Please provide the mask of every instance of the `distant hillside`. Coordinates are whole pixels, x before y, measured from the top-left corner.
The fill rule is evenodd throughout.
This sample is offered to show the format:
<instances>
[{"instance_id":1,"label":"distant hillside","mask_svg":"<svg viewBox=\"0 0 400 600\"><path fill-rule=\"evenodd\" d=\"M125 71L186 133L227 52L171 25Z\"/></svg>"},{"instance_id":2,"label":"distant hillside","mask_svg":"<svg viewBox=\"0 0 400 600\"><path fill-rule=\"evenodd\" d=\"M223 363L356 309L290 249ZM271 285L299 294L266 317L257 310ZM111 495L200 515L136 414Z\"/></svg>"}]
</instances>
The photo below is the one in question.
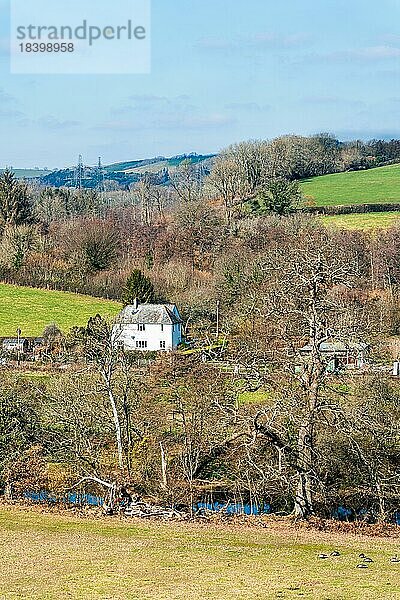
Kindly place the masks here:
<instances>
[{"instance_id":1,"label":"distant hillside","mask_svg":"<svg viewBox=\"0 0 400 600\"><path fill-rule=\"evenodd\" d=\"M40 178L45 176L51 172L50 170L40 169L12 169L18 179L33 179ZM5 169L0 169L0 173L4 173Z\"/></svg>"},{"instance_id":2,"label":"distant hillside","mask_svg":"<svg viewBox=\"0 0 400 600\"><path fill-rule=\"evenodd\" d=\"M107 172L143 173L148 172L152 173L166 169L172 172L185 160L189 160L192 164L204 163L204 165L211 165L212 159L216 156L215 154L203 155L193 153L189 154L183 154L168 158L160 156L148 159L126 162L114 163L103 168Z\"/></svg>"},{"instance_id":3,"label":"distant hillside","mask_svg":"<svg viewBox=\"0 0 400 600\"><path fill-rule=\"evenodd\" d=\"M161 157L156 157L148 159L116 163L108 165L102 167L101 171L95 167L84 167L82 175L82 187L87 188L94 188L98 186L101 181L106 182L111 182L121 187L125 187L138 181L142 178L144 174L149 173L157 177L160 184L167 183L169 175L174 172L179 165L185 160L189 160L195 164L203 164L206 173L210 169L212 161L215 155L185 154L169 158ZM43 185L58 187L74 187L76 184L76 168L68 168L48 173L39 179Z\"/></svg>"},{"instance_id":4,"label":"distant hillside","mask_svg":"<svg viewBox=\"0 0 400 600\"><path fill-rule=\"evenodd\" d=\"M305 199L305 204L319 206L382 203L395 203L400 202L400 163L388 166L374 168L367 170L331 174L310 179L302 182L301 186Z\"/></svg>"},{"instance_id":5,"label":"distant hillside","mask_svg":"<svg viewBox=\"0 0 400 600\"><path fill-rule=\"evenodd\" d=\"M102 171L94 167L84 167L81 182L81 186L86 189L91 189L96 188L103 182L112 182L118 186L125 187L140 180L140 175L136 174L128 174L123 171L118 171L102 169ZM77 187L78 183L77 180L76 169L72 168L65 169L54 171L39 179L42 185L53 187Z\"/></svg>"}]
</instances>

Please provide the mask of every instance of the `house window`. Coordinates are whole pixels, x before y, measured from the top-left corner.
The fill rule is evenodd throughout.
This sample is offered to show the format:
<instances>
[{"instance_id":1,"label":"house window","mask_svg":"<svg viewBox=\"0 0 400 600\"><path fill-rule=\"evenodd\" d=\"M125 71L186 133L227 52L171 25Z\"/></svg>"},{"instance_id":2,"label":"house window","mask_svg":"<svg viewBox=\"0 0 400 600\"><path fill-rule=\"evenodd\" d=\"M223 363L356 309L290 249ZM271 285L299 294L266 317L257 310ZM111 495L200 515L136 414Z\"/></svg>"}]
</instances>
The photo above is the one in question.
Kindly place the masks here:
<instances>
[{"instance_id":1,"label":"house window","mask_svg":"<svg viewBox=\"0 0 400 600\"><path fill-rule=\"evenodd\" d=\"M145 331L145 324L138 324L138 331Z\"/></svg>"},{"instance_id":2,"label":"house window","mask_svg":"<svg viewBox=\"0 0 400 600\"><path fill-rule=\"evenodd\" d=\"M146 349L147 347L147 341L143 340L139 340L141 341L136 341L136 348L141 349Z\"/></svg>"},{"instance_id":3,"label":"house window","mask_svg":"<svg viewBox=\"0 0 400 600\"><path fill-rule=\"evenodd\" d=\"M160 341L160 347L161 349L165 349L166 347L166 342L164 341Z\"/></svg>"}]
</instances>

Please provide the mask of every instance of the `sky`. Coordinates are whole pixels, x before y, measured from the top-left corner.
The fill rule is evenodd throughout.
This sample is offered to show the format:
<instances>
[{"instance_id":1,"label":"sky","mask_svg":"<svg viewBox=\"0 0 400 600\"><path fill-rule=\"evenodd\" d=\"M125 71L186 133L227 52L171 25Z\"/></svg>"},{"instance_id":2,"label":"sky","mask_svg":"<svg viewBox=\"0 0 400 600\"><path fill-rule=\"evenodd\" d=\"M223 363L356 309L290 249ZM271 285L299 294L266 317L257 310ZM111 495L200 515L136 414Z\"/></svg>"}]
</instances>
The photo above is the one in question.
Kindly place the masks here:
<instances>
[{"instance_id":1,"label":"sky","mask_svg":"<svg viewBox=\"0 0 400 600\"><path fill-rule=\"evenodd\" d=\"M76 163L81 153L86 164L95 164L100 155L104 164L156 156L169 156L190 152L213 153L234 142L250 139L268 139L285 134L309 134L329 131L342 139L385 137L400 137L400 2L396 0L167 0L152 0L152 63L150 74L107 75L11 75L7 48L9 31L9 0L0 0L0 166L61 168ZM81 4L94 8L100 0L82 0ZM114 2L107 0L111 12Z\"/></svg>"}]
</instances>

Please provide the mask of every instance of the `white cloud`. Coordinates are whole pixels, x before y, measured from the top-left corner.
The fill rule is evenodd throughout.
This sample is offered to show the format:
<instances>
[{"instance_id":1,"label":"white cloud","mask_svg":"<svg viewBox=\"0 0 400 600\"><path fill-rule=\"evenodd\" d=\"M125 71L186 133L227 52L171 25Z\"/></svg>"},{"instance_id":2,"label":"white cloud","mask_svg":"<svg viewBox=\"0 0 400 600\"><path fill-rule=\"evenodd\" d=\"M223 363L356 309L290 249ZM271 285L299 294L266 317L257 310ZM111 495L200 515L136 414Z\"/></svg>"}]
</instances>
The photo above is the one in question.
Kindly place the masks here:
<instances>
[{"instance_id":1,"label":"white cloud","mask_svg":"<svg viewBox=\"0 0 400 600\"><path fill-rule=\"evenodd\" d=\"M302 100L303 103L308 104L331 106L345 106L350 107L356 109L362 108L366 106L364 101L338 97L337 96L321 95L312 95L310 96L305 96Z\"/></svg>"},{"instance_id":2,"label":"white cloud","mask_svg":"<svg viewBox=\"0 0 400 600\"><path fill-rule=\"evenodd\" d=\"M315 53L304 56L298 61L299 63L312 62L349 63L354 62L367 64L382 61L388 61L400 58L400 48L395 46L383 45L379 45L375 46L372 46L342 50L321 54Z\"/></svg>"},{"instance_id":3,"label":"white cloud","mask_svg":"<svg viewBox=\"0 0 400 600\"><path fill-rule=\"evenodd\" d=\"M128 102L123 106L111 109L111 113L114 115L128 115L141 112L145 113L149 112L166 113L186 112L196 110L196 108L190 101L189 96L184 95L182 96L172 97L149 95L133 95L127 98Z\"/></svg>"},{"instance_id":4,"label":"white cloud","mask_svg":"<svg viewBox=\"0 0 400 600\"><path fill-rule=\"evenodd\" d=\"M19 118L24 118L25 116L23 112L9 108L0 108L0 118L12 119Z\"/></svg>"},{"instance_id":5,"label":"white cloud","mask_svg":"<svg viewBox=\"0 0 400 600\"><path fill-rule=\"evenodd\" d=\"M0 88L0 104L6 104L15 103L17 102L16 98L11 95L8 93L2 88Z\"/></svg>"},{"instance_id":6,"label":"white cloud","mask_svg":"<svg viewBox=\"0 0 400 600\"><path fill-rule=\"evenodd\" d=\"M260 104L256 102L233 102L226 105L225 108L229 110L249 112L263 112L270 111L272 107L266 104Z\"/></svg>"},{"instance_id":7,"label":"white cloud","mask_svg":"<svg viewBox=\"0 0 400 600\"><path fill-rule=\"evenodd\" d=\"M115 131L140 131L163 130L174 130L178 131L191 130L203 130L224 127L235 122L232 117L222 114L217 113L209 114L200 114L193 114L183 115L179 114L163 115L155 115L147 120L139 119L115 119L109 120L98 125L95 129Z\"/></svg>"},{"instance_id":8,"label":"white cloud","mask_svg":"<svg viewBox=\"0 0 400 600\"><path fill-rule=\"evenodd\" d=\"M198 40L194 45L200 49L218 51L228 51L248 49L263 51L274 49L282 50L303 47L309 45L312 40L311 35L300 32L286 35L268 32L263 32L250 35L242 36L237 36L232 38L216 37L205 37Z\"/></svg>"},{"instance_id":9,"label":"white cloud","mask_svg":"<svg viewBox=\"0 0 400 600\"><path fill-rule=\"evenodd\" d=\"M95 128L119 131L184 130L200 130L223 127L234 121L231 115L221 113L216 110L210 113L192 103L190 96L184 95L174 97L150 95L130 95L125 105L111 109L111 118Z\"/></svg>"},{"instance_id":10,"label":"white cloud","mask_svg":"<svg viewBox=\"0 0 400 600\"><path fill-rule=\"evenodd\" d=\"M379 46L374 46L351 50L344 54L354 58L364 60L378 60L396 58L400 57L400 48L392 46L383 45Z\"/></svg>"},{"instance_id":11,"label":"white cloud","mask_svg":"<svg viewBox=\"0 0 400 600\"><path fill-rule=\"evenodd\" d=\"M37 120L37 124L41 127L45 129L56 130L62 130L67 129L74 128L80 125L80 122L72 120L60 120L50 114L49 116L42 117Z\"/></svg>"}]
</instances>

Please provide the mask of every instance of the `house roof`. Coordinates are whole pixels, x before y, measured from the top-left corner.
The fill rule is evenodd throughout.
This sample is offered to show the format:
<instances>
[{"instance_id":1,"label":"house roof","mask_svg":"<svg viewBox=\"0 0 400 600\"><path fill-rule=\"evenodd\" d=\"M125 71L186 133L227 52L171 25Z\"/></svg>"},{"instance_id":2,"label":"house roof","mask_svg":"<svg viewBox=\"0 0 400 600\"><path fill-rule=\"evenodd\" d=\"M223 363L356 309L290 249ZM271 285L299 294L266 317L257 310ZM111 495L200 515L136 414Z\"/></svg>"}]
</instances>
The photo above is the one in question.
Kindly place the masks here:
<instances>
[{"instance_id":1,"label":"house roof","mask_svg":"<svg viewBox=\"0 0 400 600\"><path fill-rule=\"evenodd\" d=\"M140 324L161 324L170 325L177 324L182 322L179 316L174 313L176 309L175 305L171 304L141 304L137 307L130 305L126 306L117 317L117 323Z\"/></svg>"},{"instance_id":2,"label":"house roof","mask_svg":"<svg viewBox=\"0 0 400 600\"><path fill-rule=\"evenodd\" d=\"M18 341L18 338L5 338L2 343L4 344L2 345L14 345L23 344L29 341L25 338L20 338Z\"/></svg>"},{"instance_id":3,"label":"house roof","mask_svg":"<svg viewBox=\"0 0 400 600\"><path fill-rule=\"evenodd\" d=\"M320 352L335 353L341 353L349 351L357 351L359 352L367 350L370 346L368 344L359 342L359 343L351 343L346 344L342 342L338 341L332 342L321 342L319 348ZM300 349L300 352L312 352L312 344L308 344Z\"/></svg>"}]
</instances>

